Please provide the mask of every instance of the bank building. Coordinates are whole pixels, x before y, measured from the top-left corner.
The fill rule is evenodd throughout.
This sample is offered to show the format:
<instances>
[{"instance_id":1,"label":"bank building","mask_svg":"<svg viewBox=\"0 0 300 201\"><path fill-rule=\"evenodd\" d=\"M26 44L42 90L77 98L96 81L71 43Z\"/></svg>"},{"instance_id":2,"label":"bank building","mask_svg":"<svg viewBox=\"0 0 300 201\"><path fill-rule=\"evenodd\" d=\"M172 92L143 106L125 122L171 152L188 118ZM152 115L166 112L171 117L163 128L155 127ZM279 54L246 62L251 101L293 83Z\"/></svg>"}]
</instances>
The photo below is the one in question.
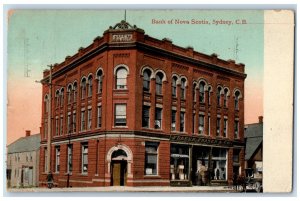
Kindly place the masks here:
<instances>
[{"instance_id":1,"label":"bank building","mask_svg":"<svg viewBox=\"0 0 300 201\"><path fill-rule=\"evenodd\" d=\"M236 64L234 60L221 60L216 54L208 55L196 51L191 47L179 47L166 38L160 40L147 35L143 30L125 21L121 21L104 32L102 37L96 37L88 47L80 48L75 55L66 57L62 63L55 64L43 72L41 134L39 186L45 186L48 172L52 172L55 185L60 187L111 186L180 186L203 185L231 185L235 174L243 174L245 149L244 136L244 81L246 77L244 64ZM199 185L197 171L201 165L205 167L203 181Z\"/></svg>"}]
</instances>

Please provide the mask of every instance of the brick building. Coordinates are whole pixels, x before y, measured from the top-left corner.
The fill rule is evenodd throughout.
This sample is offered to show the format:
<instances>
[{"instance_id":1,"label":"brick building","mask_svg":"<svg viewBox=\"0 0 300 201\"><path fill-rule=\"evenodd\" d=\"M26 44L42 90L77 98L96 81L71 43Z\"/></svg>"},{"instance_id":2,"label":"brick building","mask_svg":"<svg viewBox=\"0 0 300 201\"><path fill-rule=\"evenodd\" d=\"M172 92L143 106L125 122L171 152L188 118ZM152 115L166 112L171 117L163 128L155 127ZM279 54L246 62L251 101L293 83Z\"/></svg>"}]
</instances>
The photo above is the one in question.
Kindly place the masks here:
<instances>
[{"instance_id":1,"label":"brick building","mask_svg":"<svg viewBox=\"0 0 300 201\"><path fill-rule=\"evenodd\" d=\"M80 48L75 55L66 57L62 63L53 65L52 76L52 92L51 107L49 107L49 86L50 70L44 70L43 87L42 129L40 170L40 186L45 184L47 172L47 143L49 110L52 116L51 137L51 170L54 174L54 179L58 186L66 186L68 182L72 186L107 186L114 185L141 186L196 185L196 171L202 163L206 166L210 183L232 183L233 172L242 173L244 168L244 81L246 77L243 64L236 64L234 60L223 61L215 54L210 56L194 51L192 47L185 48L174 45L170 39L159 40L145 34L143 30L123 21L104 32L103 37L96 37L91 45L85 48Z\"/></svg>"}]
</instances>

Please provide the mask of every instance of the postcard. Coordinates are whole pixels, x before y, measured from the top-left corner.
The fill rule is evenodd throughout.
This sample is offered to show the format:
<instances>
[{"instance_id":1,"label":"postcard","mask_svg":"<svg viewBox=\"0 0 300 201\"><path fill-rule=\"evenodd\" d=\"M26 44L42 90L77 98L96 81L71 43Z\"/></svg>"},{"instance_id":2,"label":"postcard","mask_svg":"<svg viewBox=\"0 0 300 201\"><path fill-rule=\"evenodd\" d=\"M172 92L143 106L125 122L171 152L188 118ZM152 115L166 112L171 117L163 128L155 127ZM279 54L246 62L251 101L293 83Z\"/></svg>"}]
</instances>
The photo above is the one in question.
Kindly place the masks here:
<instances>
[{"instance_id":1,"label":"postcard","mask_svg":"<svg viewBox=\"0 0 300 201\"><path fill-rule=\"evenodd\" d=\"M78 10L32 10L12 9L7 12L7 149L6 183L8 192L113 192L117 191L128 192L252 192L262 193L279 192L286 193L292 191L293 133L293 84L294 12L286 10Z\"/></svg>"}]
</instances>

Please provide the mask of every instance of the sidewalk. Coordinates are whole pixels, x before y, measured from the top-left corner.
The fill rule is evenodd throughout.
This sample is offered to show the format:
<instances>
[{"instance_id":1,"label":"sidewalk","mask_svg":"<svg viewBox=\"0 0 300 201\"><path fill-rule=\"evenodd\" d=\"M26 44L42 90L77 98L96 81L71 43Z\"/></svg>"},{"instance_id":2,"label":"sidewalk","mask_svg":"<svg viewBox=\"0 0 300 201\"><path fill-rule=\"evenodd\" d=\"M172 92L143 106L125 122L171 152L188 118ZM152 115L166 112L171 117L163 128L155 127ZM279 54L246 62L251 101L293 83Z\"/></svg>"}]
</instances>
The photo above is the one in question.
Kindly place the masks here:
<instances>
[{"instance_id":1,"label":"sidewalk","mask_svg":"<svg viewBox=\"0 0 300 201\"><path fill-rule=\"evenodd\" d=\"M229 192L235 193L233 192L237 192L230 187L226 186L203 186L181 187L169 187L171 186L164 187L160 186L150 187L139 187L115 186L112 186L108 187L84 187L78 188L80 187L68 188L54 188L50 189L46 188L15 188L7 189L8 192L13 192L11 193L18 192L213 192L218 192L222 193Z\"/></svg>"}]
</instances>

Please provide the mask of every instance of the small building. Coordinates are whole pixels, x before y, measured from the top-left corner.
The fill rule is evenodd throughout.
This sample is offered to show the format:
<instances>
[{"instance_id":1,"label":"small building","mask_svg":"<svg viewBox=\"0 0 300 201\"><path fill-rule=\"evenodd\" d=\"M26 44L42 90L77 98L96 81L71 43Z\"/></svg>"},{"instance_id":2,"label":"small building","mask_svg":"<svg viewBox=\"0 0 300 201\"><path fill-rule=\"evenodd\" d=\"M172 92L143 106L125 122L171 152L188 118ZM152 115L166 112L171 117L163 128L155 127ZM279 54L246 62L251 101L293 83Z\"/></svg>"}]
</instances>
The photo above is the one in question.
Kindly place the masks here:
<instances>
[{"instance_id":1,"label":"small building","mask_svg":"<svg viewBox=\"0 0 300 201\"><path fill-rule=\"evenodd\" d=\"M259 174L260 175L262 174L263 164L263 117L259 115L259 122L257 123L245 125L245 140L246 144L245 163L245 167L253 169L255 174Z\"/></svg>"},{"instance_id":2,"label":"small building","mask_svg":"<svg viewBox=\"0 0 300 201\"><path fill-rule=\"evenodd\" d=\"M38 186L38 181L39 173L38 175L39 165L39 161L40 139L40 134L31 135L31 132L28 130L26 130L26 136L21 138L7 146L7 187L27 187Z\"/></svg>"}]
</instances>

